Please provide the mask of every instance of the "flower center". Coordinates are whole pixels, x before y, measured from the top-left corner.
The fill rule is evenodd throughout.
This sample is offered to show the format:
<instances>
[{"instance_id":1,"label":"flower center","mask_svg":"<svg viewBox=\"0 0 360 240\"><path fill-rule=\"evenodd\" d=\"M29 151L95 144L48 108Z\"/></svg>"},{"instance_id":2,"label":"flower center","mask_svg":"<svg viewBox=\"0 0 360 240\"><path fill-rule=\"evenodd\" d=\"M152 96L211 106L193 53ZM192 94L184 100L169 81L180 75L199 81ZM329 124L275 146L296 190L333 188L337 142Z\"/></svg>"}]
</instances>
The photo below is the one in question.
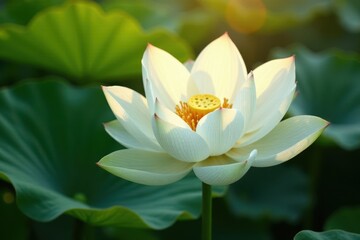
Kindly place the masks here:
<instances>
[{"instance_id":1,"label":"flower center","mask_svg":"<svg viewBox=\"0 0 360 240\"><path fill-rule=\"evenodd\" d=\"M187 102L182 102L181 100L179 105L176 105L175 110L176 114L180 116L191 128L194 132L196 129L196 127L201 118L207 114L221 107L224 108L232 108L232 104L229 104L228 99L224 98L222 105L220 99L213 95L209 94L198 94L191 97Z\"/></svg>"},{"instance_id":2,"label":"flower center","mask_svg":"<svg viewBox=\"0 0 360 240\"><path fill-rule=\"evenodd\" d=\"M190 109L199 114L203 114L206 115L206 114L215 110L219 108L221 104L220 99L219 99L215 96L208 94L199 94L191 97L188 101L188 105Z\"/></svg>"}]
</instances>

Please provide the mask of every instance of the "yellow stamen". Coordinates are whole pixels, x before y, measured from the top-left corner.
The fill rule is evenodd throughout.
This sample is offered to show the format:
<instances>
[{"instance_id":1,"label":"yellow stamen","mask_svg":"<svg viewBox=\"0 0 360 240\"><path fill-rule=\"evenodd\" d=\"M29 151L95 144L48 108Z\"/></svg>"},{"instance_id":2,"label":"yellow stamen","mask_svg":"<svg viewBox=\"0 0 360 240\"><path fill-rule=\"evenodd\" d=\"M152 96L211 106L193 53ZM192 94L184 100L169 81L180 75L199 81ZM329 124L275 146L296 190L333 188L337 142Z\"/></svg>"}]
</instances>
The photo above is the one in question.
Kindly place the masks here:
<instances>
[{"instance_id":1,"label":"yellow stamen","mask_svg":"<svg viewBox=\"0 0 360 240\"><path fill-rule=\"evenodd\" d=\"M224 108L232 108L232 104L229 103L228 99L224 98L223 103L215 96L208 94L200 94L192 96L187 102L182 102L178 105L176 105L175 110L176 114L180 116L191 128L194 132L198 123L202 117L211 112L221 107Z\"/></svg>"},{"instance_id":2,"label":"yellow stamen","mask_svg":"<svg viewBox=\"0 0 360 240\"><path fill-rule=\"evenodd\" d=\"M227 108L231 109L233 105L234 104L230 104L227 98L224 98L223 105L222 103L222 108Z\"/></svg>"}]
</instances>

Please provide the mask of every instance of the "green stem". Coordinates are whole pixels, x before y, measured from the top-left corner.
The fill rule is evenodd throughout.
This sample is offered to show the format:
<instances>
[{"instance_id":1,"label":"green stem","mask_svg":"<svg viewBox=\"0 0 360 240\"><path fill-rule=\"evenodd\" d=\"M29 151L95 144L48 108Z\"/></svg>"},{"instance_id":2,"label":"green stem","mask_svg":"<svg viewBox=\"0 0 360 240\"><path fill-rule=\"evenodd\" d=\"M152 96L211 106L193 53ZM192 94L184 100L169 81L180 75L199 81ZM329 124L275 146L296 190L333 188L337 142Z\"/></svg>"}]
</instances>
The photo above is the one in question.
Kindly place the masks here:
<instances>
[{"instance_id":1,"label":"green stem","mask_svg":"<svg viewBox=\"0 0 360 240\"><path fill-rule=\"evenodd\" d=\"M212 238L212 196L211 185L205 184L207 183L202 183L202 240L211 240Z\"/></svg>"}]
</instances>

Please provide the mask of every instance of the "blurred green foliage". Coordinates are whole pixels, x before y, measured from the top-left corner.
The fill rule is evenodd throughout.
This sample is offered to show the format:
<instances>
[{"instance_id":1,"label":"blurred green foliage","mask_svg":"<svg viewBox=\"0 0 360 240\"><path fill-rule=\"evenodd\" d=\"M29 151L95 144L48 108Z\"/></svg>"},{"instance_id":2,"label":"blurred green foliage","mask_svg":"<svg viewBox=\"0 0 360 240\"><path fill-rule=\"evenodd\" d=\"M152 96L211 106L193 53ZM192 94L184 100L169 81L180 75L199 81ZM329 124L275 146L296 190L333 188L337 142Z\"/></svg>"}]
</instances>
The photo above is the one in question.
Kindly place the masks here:
<instances>
[{"instance_id":1,"label":"blurred green foliage","mask_svg":"<svg viewBox=\"0 0 360 240\"><path fill-rule=\"evenodd\" d=\"M275 56L287 56L292 53L296 55L298 88L297 89L299 93L292 105L289 112L294 115L302 115L306 114L319 116L328 120L331 124L325 131L323 135L334 141L342 147L346 149L357 149L360 145L360 89L359 85L360 73L360 58L358 54L348 54L337 51L329 51L316 54L303 47L298 46L285 51L278 50Z\"/></svg>"},{"instance_id":2,"label":"blurred green foliage","mask_svg":"<svg viewBox=\"0 0 360 240\"><path fill-rule=\"evenodd\" d=\"M360 6L357 0L290 1L286 0L100 0L96 1L58 0L7 0L0 3L0 140L0 239L172 239L199 239L201 222L197 220L185 221L200 216L200 183L191 175L178 183L164 187L148 187L135 184L116 178L97 168L95 164L103 155L122 147L108 137L102 127L102 123L113 119L100 89L100 84L119 84L143 92L140 61L147 43L163 48L183 62L195 57L206 44L227 31L238 47L250 70L273 57L296 55L298 95L290 109L290 114L315 114L332 122L320 141L286 165L268 169L253 169L239 182L230 186L225 198L214 199L214 239L359 239L359 212L360 194L358 190L360 162L360 27ZM224 195L224 188L219 188L213 194Z\"/></svg>"},{"instance_id":3,"label":"blurred green foliage","mask_svg":"<svg viewBox=\"0 0 360 240\"><path fill-rule=\"evenodd\" d=\"M355 240L360 238L360 234L355 234L350 232L346 232L341 230L333 230L329 231L323 232L305 231L302 231L298 234L295 236L294 240Z\"/></svg>"},{"instance_id":4,"label":"blurred green foliage","mask_svg":"<svg viewBox=\"0 0 360 240\"><path fill-rule=\"evenodd\" d=\"M332 229L342 229L351 232L360 232L360 225L358 219L359 221L360 215L360 207L343 207L338 210L331 215L328 219L325 225L325 229L329 230Z\"/></svg>"},{"instance_id":5,"label":"blurred green foliage","mask_svg":"<svg viewBox=\"0 0 360 240\"><path fill-rule=\"evenodd\" d=\"M239 181L231 185L228 192L227 197L231 211L238 216L246 216L252 219L264 218L275 222L282 220L292 222L298 221L303 215L307 206L309 205L309 183L307 177L303 172L296 168L281 165L274 168L256 168L252 169Z\"/></svg>"}]
</instances>

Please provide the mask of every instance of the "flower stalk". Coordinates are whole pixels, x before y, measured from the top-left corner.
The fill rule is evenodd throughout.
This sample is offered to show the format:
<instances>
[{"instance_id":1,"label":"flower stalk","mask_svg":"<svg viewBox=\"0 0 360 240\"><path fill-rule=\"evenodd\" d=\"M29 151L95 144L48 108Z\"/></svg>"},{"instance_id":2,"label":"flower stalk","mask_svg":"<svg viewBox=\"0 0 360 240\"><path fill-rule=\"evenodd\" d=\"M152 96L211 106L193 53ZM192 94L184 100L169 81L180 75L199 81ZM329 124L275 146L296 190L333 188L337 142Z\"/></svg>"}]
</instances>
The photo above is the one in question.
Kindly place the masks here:
<instances>
[{"instance_id":1,"label":"flower stalk","mask_svg":"<svg viewBox=\"0 0 360 240\"><path fill-rule=\"evenodd\" d=\"M202 240L211 240L212 238L212 196L211 185L205 184L207 183L202 183Z\"/></svg>"}]
</instances>

